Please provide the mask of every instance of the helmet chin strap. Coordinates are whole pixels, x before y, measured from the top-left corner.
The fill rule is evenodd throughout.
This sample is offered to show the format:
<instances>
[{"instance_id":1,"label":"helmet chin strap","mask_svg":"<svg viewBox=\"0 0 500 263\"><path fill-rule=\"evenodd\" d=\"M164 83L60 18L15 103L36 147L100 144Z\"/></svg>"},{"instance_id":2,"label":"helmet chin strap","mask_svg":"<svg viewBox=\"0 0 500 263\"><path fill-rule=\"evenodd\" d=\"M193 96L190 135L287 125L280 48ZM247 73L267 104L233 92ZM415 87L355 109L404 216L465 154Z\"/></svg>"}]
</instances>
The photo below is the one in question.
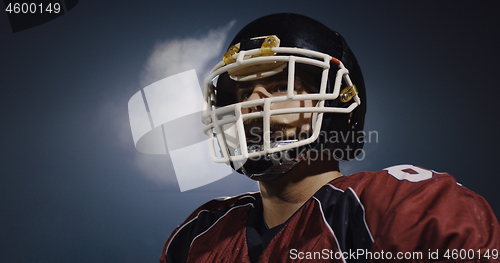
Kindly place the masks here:
<instances>
[{"instance_id":1,"label":"helmet chin strap","mask_svg":"<svg viewBox=\"0 0 500 263\"><path fill-rule=\"evenodd\" d=\"M239 169L235 169L238 172L246 175L250 178L257 181L264 181L276 178L285 174L295 167L299 163L304 160L306 152L312 149L310 145L301 146L301 147L278 152L265 155L267 156L247 160ZM273 148L279 147L297 141L296 139L294 140L287 140L276 142ZM234 169L234 164L232 162L231 164Z\"/></svg>"},{"instance_id":2,"label":"helmet chin strap","mask_svg":"<svg viewBox=\"0 0 500 263\"><path fill-rule=\"evenodd\" d=\"M245 175L254 180L259 181L264 181L276 178L285 174L295 167L297 164L306 159L306 154L309 152L322 152L329 149L321 142L325 140L324 136L319 136L315 142L300 147L269 154L264 157L252 158L248 159L244 164L237 163L239 168L235 170L235 163L231 162L233 169L240 173ZM290 140L284 140L272 142L271 147L275 148L299 141L296 139L292 139ZM250 146L248 147L249 153L260 149ZM334 159L341 160L339 157L333 156Z\"/></svg>"}]
</instances>

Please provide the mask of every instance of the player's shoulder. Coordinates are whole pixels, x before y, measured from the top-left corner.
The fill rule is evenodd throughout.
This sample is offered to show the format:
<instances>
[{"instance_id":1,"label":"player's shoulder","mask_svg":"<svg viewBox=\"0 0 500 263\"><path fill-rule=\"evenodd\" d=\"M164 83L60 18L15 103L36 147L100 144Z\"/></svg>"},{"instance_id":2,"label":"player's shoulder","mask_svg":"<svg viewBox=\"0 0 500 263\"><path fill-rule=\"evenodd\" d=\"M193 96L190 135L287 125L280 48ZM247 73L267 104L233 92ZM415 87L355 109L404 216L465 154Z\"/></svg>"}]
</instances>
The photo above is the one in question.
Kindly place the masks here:
<instances>
[{"instance_id":1,"label":"player's shoulder","mask_svg":"<svg viewBox=\"0 0 500 263\"><path fill-rule=\"evenodd\" d=\"M199 216L200 213L209 213L222 212L227 211L234 208L246 206L253 206L256 200L260 198L260 192L249 192L230 197L221 197L215 198L205 203L196 209L186 220L187 222Z\"/></svg>"},{"instance_id":2,"label":"player's shoulder","mask_svg":"<svg viewBox=\"0 0 500 263\"><path fill-rule=\"evenodd\" d=\"M447 173L431 170L415 165L404 164L389 167L376 172L361 172L341 177L331 182L331 186L345 191L348 189L353 192L359 198L361 203L368 209L375 209L382 214L397 208L406 207L415 207L417 202L422 208L434 205L438 202L445 204L468 204L486 203L482 197L458 183L454 177Z\"/></svg>"},{"instance_id":3,"label":"player's shoulder","mask_svg":"<svg viewBox=\"0 0 500 263\"><path fill-rule=\"evenodd\" d=\"M200 206L191 213L182 224L177 227L170 236L165 245L165 250L171 246L170 243L174 243L173 247L182 247L187 246L188 248L191 241L197 236L213 226L222 218L233 214L229 211L236 211L240 208L249 208L254 207L254 203L260 198L260 194L256 192L254 193L246 193L231 197L223 197L215 198L207 202Z\"/></svg>"},{"instance_id":4,"label":"player's shoulder","mask_svg":"<svg viewBox=\"0 0 500 263\"><path fill-rule=\"evenodd\" d=\"M389 167L376 172L362 172L344 176L330 182L331 185L350 194L354 193L362 205L366 222L375 240L372 249L385 249L389 247L397 248L398 251L416 251L422 247L437 248L441 251L450 248L456 248L477 249L498 247L498 233L499 225L493 212L484 198L458 183L450 174L436 171L417 166L405 164ZM401 236L412 237L402 242Z\"/></svg>"},{"instance_id":5,"label":"player's shoulder","mask_svg":"<svg viewBox=\"0 0 500 263\"><path fill-rule=\"evenodd\" d=\"M453 196L461 196L465 194L478 195L458 184L454 177L447 173L435 171L418 166L407 164L392 166L376 172L361 172L341 177L331 182L331 185L344 191L348 189L352 190L365 204L372 203L379 207L385 205L389 207L396 206L417 197L427 196L426 200L432 203L433 197L438 198L438 194L440 199L450 195L444 195L444 193L453 193Z\"/></svg>"},{"instance_id":6,"label":"player's shoulder","mask_svg":"<svg viewBox=\"0 0 500 263\"><path fill-rule=\"evenodd\" d=\"M398 189L403 188L407 190L425 187L429 185L454 186L460 186L453 176L445 172L440 172L409 164L402 164L388 167L379 171L371 172L360 172L344 176L331 182L332 185L341 188L355 188L361 190L366 188L370 188L374 189L381 188L387 191L393 189Z\"/></svg>"},{"instance_id":7,"label":"player's shoulder","mask_svg":"<svg viewBox=\"0 0 500 263\"><path fill-rule=\"evenodd\" d=\"M235 196L216 198L209 201L199 207L180 225L173 231L165 244L162 256L162 260L167 261L167 259L177 262L174 258L183 258L184 263L190 247L193 241L201 236L210 229L220 230L224 228L224 223L218 224L223 218L226 221L236 220L241 222L244 218L242 215L246 214L246 209L254 207L254 203L260 198L260 193L246 193Z\"/></svg>"},{"instance_id":8,"label":"player's shoulder","mask_svg":"<svg viewBox=\"0 0 500 263\"><path fill-rule=\"evenodd\" d=\"M246 192L248 193L243 193L235 196L229 197L222 197L214 198L203 205L201 206L211 210L218 210L230 207L240 206L255 203L256 200L260 198L260 193L258 192Z\"/></svg>"}]
</instances>

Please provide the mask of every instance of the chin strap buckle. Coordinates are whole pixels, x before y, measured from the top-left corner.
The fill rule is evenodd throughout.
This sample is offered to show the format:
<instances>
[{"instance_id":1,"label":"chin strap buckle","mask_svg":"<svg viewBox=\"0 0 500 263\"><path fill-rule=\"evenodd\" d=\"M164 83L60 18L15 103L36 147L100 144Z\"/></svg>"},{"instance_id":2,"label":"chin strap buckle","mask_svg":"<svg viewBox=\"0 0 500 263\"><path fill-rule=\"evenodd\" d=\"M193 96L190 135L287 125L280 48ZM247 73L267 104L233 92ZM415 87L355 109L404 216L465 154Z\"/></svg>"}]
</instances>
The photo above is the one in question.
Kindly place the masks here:
<instances>
[{"instance_id":1,"label":"chin strap buckle","mask_svg":"<svg viewBox=\"0 0 500 263\"><path fill-rule=\"evenodd\" d=\"M349 101L357 95L358 95L358 91L355 85L354 84L352 85L347 87L342 90L340 94L340 101L344 103Z\"/></svg>"}]
</instances>

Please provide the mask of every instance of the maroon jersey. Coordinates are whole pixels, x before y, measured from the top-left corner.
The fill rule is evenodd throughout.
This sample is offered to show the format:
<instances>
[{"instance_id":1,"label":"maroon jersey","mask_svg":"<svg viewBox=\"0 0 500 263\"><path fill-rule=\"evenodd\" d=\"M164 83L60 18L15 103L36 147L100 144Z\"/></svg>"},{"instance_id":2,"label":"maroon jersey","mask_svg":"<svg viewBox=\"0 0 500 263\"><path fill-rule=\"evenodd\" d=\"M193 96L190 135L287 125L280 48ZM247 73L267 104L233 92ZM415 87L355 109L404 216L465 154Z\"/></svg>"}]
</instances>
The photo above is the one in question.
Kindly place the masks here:
<instances>
[{"instance_id":1,"label":"maroon jersey","mask_svg":"<svg viewBox=\"0 0 500 263\"><path fill-rule=\"evenodd\" d=\"M498 260L500 247L500 227L490 207L483 198L457 183L452 176L410 165L399 165L376 172L363 172L337 178L321 188L284 224L268 229L263 219L260 193L249 193L230 198L210 201L193 212L182 225L176 228L167 241L160 259L161 263L188 262L241 262L245 263L266 262L342 262L397 261L414 261L418 262L458 260L462 262L486 262Z\"/></svg>"}]
</instances>

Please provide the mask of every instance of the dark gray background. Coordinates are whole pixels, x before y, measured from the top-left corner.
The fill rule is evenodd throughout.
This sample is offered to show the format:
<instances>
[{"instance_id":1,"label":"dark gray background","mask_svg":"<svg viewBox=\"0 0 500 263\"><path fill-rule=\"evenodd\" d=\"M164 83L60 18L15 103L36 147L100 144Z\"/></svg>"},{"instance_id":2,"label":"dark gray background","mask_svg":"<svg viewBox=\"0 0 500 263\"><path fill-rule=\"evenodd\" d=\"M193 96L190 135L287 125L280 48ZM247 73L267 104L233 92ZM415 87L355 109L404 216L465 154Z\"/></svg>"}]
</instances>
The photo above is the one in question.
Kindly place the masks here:
<instances>
[{"instance_id":1,"label":"dark gray background","mask_svg":"<svg viewBox=\"0 0 500 263\"><path fill-rule=\"evenodd\" d=\"M156 262L167 237L195 208L211 198L257 190L256 184L240 175L233 174L215 183L184 193L179 192L169 156L142 155L135 150L128 122L127 103L131 96L144 87L141 76L156 43L168 40L204 37L209 30L220 28L236 20L229 32L230 38L243 26L257 17L276 12L296 12L315 18L343 35L354 51L364 72L368 95L367 131L378 131L379 139L366 144L366 158L362 161L354 161L341 165L344 174L367 170L376 171L392 165L408 163L452 174L462 184L486 198L496 214L500 216L499 181L496 171L499 127L498 119L499 21L496 5L490 1L331 1L266 1L241 2L201 1L180 2L164 1L108 1L82 1L70 12L43 25L13 34L9 30L5 13L0 16L1 109L0 222L0 262Z\"/></svg>"}]
</instances>

